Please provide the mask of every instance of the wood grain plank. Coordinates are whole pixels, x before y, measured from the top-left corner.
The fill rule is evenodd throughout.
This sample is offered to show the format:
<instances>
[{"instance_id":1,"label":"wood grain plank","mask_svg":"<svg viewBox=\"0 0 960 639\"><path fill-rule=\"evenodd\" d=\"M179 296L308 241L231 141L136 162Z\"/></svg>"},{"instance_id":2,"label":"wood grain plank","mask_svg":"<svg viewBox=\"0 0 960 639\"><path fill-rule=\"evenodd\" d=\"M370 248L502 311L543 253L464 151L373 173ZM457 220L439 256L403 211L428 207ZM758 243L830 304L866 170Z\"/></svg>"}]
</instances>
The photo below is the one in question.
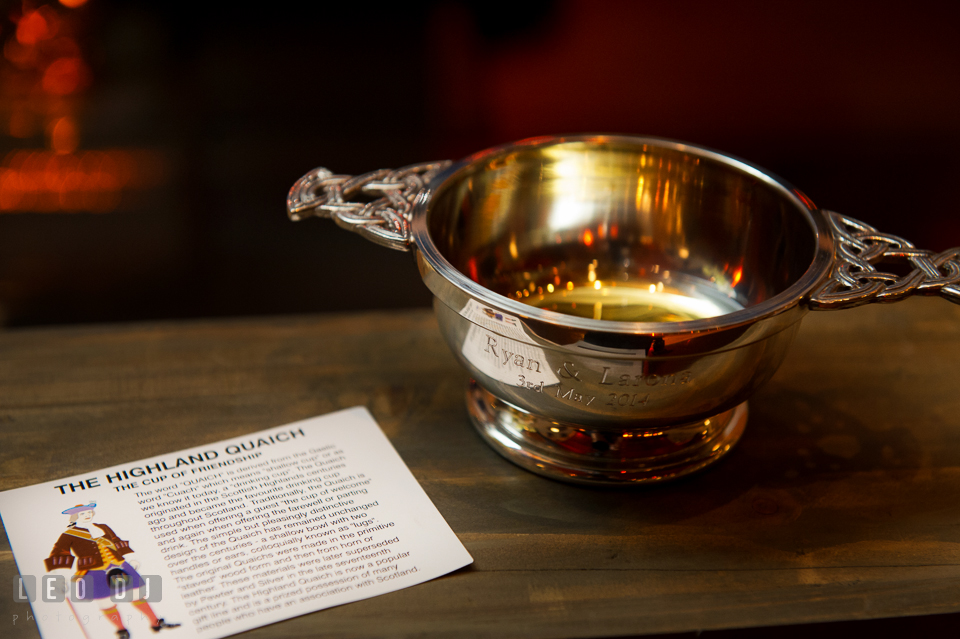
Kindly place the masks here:
<instances>
[{"instance_id":1,"label":"wood grain plank","mask_svg":"<svg viewBox=\"0 0 960 639\"><path fill-rule=\"evenodd\" d=\"M474 566L428 584L256 630L250 636L382 637L447 637L594 637L957 612L960 604L960 309L936 299L915 299L897 305L809 315L781 371L753 398L746 436L723 462L698 476L643 490L598 490L564 485L534 476L503 461L470 429L463 403L464 376L445 347L429 312L409 312L0 331L0 489L12 488L221 439L358 404L368 406L415 475L476 559ZM5 539L0 547L0 578L9 581L17 571ZM27 610L4 599L0 611L26 619ZM116 443L106 451L88 436L95 431ZM35 637L36 628L18 624L14 636Z\"/></svg>"}]
</instances>

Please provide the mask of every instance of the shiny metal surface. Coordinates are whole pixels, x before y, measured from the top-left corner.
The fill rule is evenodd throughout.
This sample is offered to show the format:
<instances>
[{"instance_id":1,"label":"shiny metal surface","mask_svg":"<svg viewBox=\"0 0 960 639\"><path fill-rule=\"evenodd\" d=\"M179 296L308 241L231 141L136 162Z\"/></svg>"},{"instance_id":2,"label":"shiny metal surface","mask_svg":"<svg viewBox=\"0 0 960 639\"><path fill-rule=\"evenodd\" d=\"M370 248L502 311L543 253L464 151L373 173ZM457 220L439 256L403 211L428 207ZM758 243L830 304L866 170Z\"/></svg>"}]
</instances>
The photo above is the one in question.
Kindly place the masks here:
<instances>
[{"instance_id":1,"label":"shiny metal surface","mask_svg":"<svg viewBox=\"0 0 960 639\"><path fill-rule=\"evenodd\" d=\"M475 380L468 393L470 416L481 435L504 456L536 472L567 481L629 483L656 481L689 473L721 457L742 433L748 396L776 372L807 310L897 299L912 292L931 293L939 287L950 300L960 275L956 251L934 256L853 220L818 210L802 193L754 166L707 149L653 138L579 136L531 139L481 152L440 170L436 163L399 170L409 175L433 171L423 185L413 183L401 200L409 204L410 239L421 275L433 294L440 328L454 354ZM885 278L863 266L905 249L924 277L906 276L907 283L885 296L871 285ZM290 193L298 201L309 199L316 188L301 181ZM383 171L353 179L377 183ZM333 197L338 208L347 191Z\"/></svg>"},{"instance_id":2,"label":"shiny metal surface","mask_svg":"<svg viewBox=\"0 0 960 639\"><path fill-rule=\"evenodd\" d=\"M287 211L291 219L298 220L311 216L331 218L342 227L362 235L373 242L394 250L408 251L411 240L410 227L413 206L426 190L425 184L452 163L446 161L414 165L397 170L384 169L359 176L337 175L322 167L313 170L298 180L290 190L287 200ZM358 201L365 197L367 201Z\"/></svg>"},{"instance_id":3,"label":"shiny metal surface","mask_svg":"<svg viewBox=\"0 0 960 639\"><path fill-rule=\"evenodd\" d=\"M810 296L808 302L812 307L829 309L853 307L872 302L893 302L914 294L939 294L951 301L960 304L960 248L956 247L936 254L931 251L917 248L910 242L897 236L880 232L873 227L852 218L825 211L830 223L832 233L838 241L837 255L831 276ZM903 275L877 270L875 263L898 263L911 269Z\"/></svg>"},{"instance_id":4,"label":"shiny metal surface","mask_svg":"<svg viewBox=\"0 0 960 639\"><path fill-rule=\"evenodd\" d=\"M573 426L542 418L514 407L487 391L472 380L467 388L467 407L472 421L482 436L505 458L529 470L575 483L591 485L616 485L649 483L694 472L709 465L726 454L742 435L748 416L747 402L709 418L656 431L602 430Z\"/></svg>"}]
</instances>

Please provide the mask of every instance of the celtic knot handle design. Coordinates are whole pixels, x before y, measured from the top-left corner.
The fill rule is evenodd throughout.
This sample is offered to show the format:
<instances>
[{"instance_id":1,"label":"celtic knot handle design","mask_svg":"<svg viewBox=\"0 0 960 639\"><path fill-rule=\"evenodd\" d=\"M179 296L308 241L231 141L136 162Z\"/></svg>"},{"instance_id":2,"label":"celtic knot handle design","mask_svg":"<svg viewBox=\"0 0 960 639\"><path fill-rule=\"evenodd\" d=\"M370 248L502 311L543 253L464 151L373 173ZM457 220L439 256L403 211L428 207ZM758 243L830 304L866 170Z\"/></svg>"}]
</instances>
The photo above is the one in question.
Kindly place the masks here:
<instances>
[{"instance_id":1,"label":"celtic knot handle design","mask_svg":"<svg viewBox=\"0 0 960 639\"><path fill-rule=\"evenodd\" d=\"M827 309L849 308L873 302L893 302L914 294L939 294L952 302L960 304L960 246L938 253L916 248L913 244L897 236L879 232L874 227L852 218L828 211L824 211L836 242L836 256L830 277L809 296L809 305L814 308ZM896 260L913 268L905 276L878 270L873 264L882 261Z\"/></svg>"},{"instance_id":2,"label":"celtic knot handle design","mask_svg":"<svg viewBox=\"0 0 960 639\"><path fill-rule=\"evenodd\" d=\"M432 178L449 166L450 160L412 165L399 169L383 169L356 176L336 175L324 168L316 168L299 179L290 190L287 200L287 211L290 218L295 221L311 216L332 218L340 227L356 232L375 243L397 250L408 251L411 240L410 226L413 206L427 190L426 186ZM363 196L368 201L355 201Z\"/></svg>"}]
</instances>

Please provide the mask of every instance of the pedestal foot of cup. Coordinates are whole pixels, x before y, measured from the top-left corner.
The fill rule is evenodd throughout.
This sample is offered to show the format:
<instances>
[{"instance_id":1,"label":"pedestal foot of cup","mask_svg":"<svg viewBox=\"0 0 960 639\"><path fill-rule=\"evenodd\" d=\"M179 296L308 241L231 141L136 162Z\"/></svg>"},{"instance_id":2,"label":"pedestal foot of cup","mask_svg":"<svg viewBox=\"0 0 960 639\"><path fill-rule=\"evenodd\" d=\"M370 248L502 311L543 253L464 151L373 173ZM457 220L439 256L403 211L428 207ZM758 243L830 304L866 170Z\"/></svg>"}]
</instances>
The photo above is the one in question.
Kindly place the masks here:
<instances>
[{"instance_id":1,"label":"pedestal foot of cup","mask_svg":"<svg viewBox=\"0 0 960 639\"><path fill-rule=\"evenodd\" d=\"M467 389L467 405L472 422L482 437L502 456L526 469L549 478L586 485L629 485L660 482L684 476L710 465L729 452L742 435L749 414L746 402L710 418L665 429L605 429L555 421L535 416L502 401L471 380Z\"/></svg>"}]
</instances>

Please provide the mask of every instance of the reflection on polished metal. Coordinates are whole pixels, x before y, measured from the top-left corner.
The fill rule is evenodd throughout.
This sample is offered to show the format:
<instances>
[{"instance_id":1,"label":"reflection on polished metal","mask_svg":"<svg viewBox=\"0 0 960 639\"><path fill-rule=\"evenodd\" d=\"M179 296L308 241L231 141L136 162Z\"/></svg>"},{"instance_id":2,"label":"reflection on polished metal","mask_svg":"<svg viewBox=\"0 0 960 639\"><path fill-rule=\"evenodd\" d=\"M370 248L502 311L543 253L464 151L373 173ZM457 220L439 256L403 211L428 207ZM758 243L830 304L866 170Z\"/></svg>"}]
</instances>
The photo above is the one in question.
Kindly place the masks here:
<instances>
[{"instance_id":1,"label":"reflection on polished metal","mask_svg":"<svg viewBox=\"0 0 960 639\"><path fill-rule=\"evenodd\" d=\"M935 255L850 218L817 209L801 192L755 166L707 149L654 138L579 136L531 139L481 152L456 163L432 163L349 178L318 169L301 179L291 191L287 207L294 220L307 214L326 215L384 245L414 251L421 275L435 297L434 305L442 334L473 380L468 390L469 415L482 436L505 457L541 475L575 482L627 484L658 481L692 472L723 456L743 433L749 395L775 373L807 310L895 300L911 294L939 294L960 303L960 248ZM902 277L876 269L891 258L912 265L913 270ZM380 198L370 203L349 203L366 188Z\"/></svg>"},{"instance_id":2,"label":"reflection on polished metal","mask_svg":"<svg viewBox=\"0 0 960 639\"><path fill-rule=\"evenodd\" d=\"M699 470L726 454L742 435L748 413L747 401L714 417L664 429L616 430L591 429L538 417L500 400L471 380L467 392L467 404L471 419L483 438L504 457L531 471L576 483L618 485L666 480Z\"/></svg>"},{"instance_id":3,"label":"reflection on polished metal","mask_svg":"<svg viewBox=\"0 0 960 639\"><path fill-rule=\"evenodd\" d=\"M311 171L295 183L287 198L287 211L292 220L299 220L309 216L330 217L343 227L356 232L381 245L403 251L409 250L411 210L416 200L425 190L425 184L452 162L446 161L413 165L396 171L385 169L357 176L337 175L322 167ZM365 202L354 202L349 199L357 195L376 196L380 198Z\"/></svg>"}]
</instances>

